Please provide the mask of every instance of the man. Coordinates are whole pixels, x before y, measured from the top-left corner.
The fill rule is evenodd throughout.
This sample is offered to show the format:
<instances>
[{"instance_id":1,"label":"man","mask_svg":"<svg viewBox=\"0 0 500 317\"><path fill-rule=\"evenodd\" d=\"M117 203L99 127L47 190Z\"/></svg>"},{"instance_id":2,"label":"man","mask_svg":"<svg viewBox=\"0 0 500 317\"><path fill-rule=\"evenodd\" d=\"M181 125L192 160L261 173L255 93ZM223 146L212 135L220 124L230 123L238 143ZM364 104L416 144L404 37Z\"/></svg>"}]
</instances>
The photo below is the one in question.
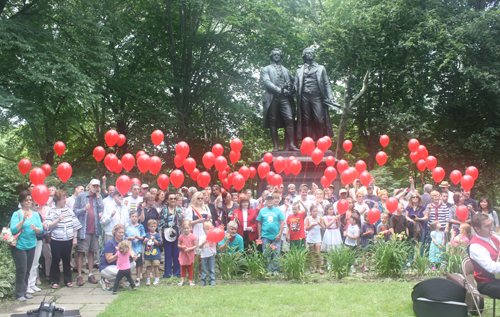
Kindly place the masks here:
<instances>
[{"instance_id":1,"label":"man","mask_svg":"<svg viewBox=\"0 0 500 317\"><path fill-rule=\"evenodd\" d=\"M116 224L122 224L126 227L130 222L130 217L128 207L123 204L123 197L117 190L113 194L113 201L108 203L105 205L103 214L99 222L103 225L104 235L103 245L108 241L113 238L112 230Z\"/></svg>"},{"instance_id":2,"label":"man","mask_svg":"<svg viewBox=\"0 0 500 317\"><path fill-rule=\"evenodd\" d=\"M472 216L472 226L475 231L475 235L471 240L469 246L469 254L474 270L474 277L477 283L477 288L480 293L489 296L493 298L500 299L500 279L495 278L495 274L500 273L500 262L495 261L497 260L500 248L500 242L492 233L492 223L487 214L479 213Z\"/></svg>"},{"instance_id":3,"label":"man","mask_svg":"<svg viewBox=\"0 0 500 317\"><path fill-rule=\"evenodd\" d=\"M450 192L449 189L450 186L448 182L443 180L439 186L441 188L441 192L444 193L448 193L448 198L447 202L451 204L454 204L453 197L453 192Z\"/></svg>"},{"instance_id":4,"label":"man","mask_svg":"<svg viewBox=\"0 0 500 317\"><path fill-rule=\"evenodd\" d=\"M195 187L190 187L187 192L187 198L184 198L183 203L183 207L186 208L190 205L192 198L193 194L197 192L197 188Z\"/></svg>"},{"instance_id":5,"label":"man","mask_svg":"<svg viewBox=\"0 0 500 317\"><path fill-rule=\"evenodd\" d=\"M152 196L156 198L156 195L158 191L158 189L153 187L152 189L151 187L149 191Z\"/></svg>"},{"instance_id":6,"label":"man","mask_svg":"<svg viewBox=\"0 0 500 317\"><path fill-rule=\"evenodd\" d=\"M261 71L261 80L266 90L263 99L263 125L264 129L269 128L271 137L273 144L273 151L278 151L278 128L285 128L285 139L283 151L299 151L294 144L295 138L295 130L294 126L295 118L295 104L293 99L294 91L293 78L288 69L282 66L282 52L277 48L270 52L271 65L264 67Z\"/></svg>"},{"instance_id":7,"label":"man","mask_svg":"<svg viewBox=\"0 0 500 317\"><path fill-rule=\"evenodd\" d=\"M140 196L143 197L149 192L149 185L147 184L142 184L141 187L141 191Z\"/></svg>"},{"instance_id":8,"label":"man","mask_svg":"<svg viewBox=\"0 0 500 317\"><path fill-rule=\"evenodd\" d=\"M244 251L244 241L242 237L237 232L238 224L234 221L230 221L227 225L227 229L225 237L218 245L221 252L225 252L226 250L231 253L242 252Z\"/></svg>"},{"instance_id":9,"label":"man","mask_svg":"<svg viewBox=\"0 0 500 317\"><path fill-rule=\"evenodd\" d=\"M325 68L314 61L315 56L313 48L306 48L303 51L302 57L305 64L298 67L295 77L295 89L298 93L297 104L297 135L298 139L302 139L308 136L316 140L324 136L334 137L334 135L327 106L341 107L335 103L329 80Z\"/></svg>"},{"instance_id":10,"label":"man","mask_svg":"<svg viewBox=\"0 0 500 317\"><path fill-rule=\"evenodd\" d=\"M468 207L470 209L469 205L470 206L473 208L473 212L474 212L478 211L477 206L477 202L473 199L471 197L471 191L466 191L462 189L462 193L464 198L464 205Z\"/></svg>"},{"instance_id":11,"label":"man","mask_svg":"<svg viewBox=\"0 0 500 317\"><path fill-rule=\"evenodd\" d=\"M67 207L72 210L74 209L74 205L76 200L76 198L80 193L84 191L84 187L82 185L78 185L75 189L73 195L66 199L66 207Z\"/></svg>"},{"instance_id":12,"label":"man","mask_svg":"<svg viewBox=\"0 0 500 317\"><path fill-rule=\"evenodd\" d=\"M443 192L441 195L441 199L443 204L444 204L449 208L454 205L449 203L448 202L448 193L450 192Z\"/></svg>"},{"instance_id":13,"label":"man","mask_svg":"<svg viewBox=\"0 0 500 317\"><path fill-rule=\"evenodd\" d=\"M252 191L251 189L247 189L245 192L246 195L248 199L250 204L250 208L255 209L255 208L258 203L258 201L252 198Z\"/></svg>"},{"instance_id":14,"label":"man","mask_svg":"<svg viewBox=\"0 0 500 317\"><path fill-rule=\"evenodd\" d=\"M109 195L105 198L103 200L104 205L109 204L107 203L113 202L113 196L116 189L115 186L110 185L107 189L107 194Z\"/></svg>"},{"instance_id":15,"label":"man","mask_svg":"<svg viewBox=\"0 0 500 317\"><path fill-rule=\"evenodd\" d=\"M127 206L130 212L135 211L139 205L139 204L143 202L143 197L139 197L140 192L140 188L139 184L135 183L131 185L131 191L132 195L124 199L123 203Z\"/></svg>"},{"instance_id":16,"label":"man","mask_svg":"<svg viewBox=\"0 0 500 317\"><path fill-rule=\"evenodd\" d=\"M378 203L379 199L374 193L374 186L373 184L369 184L366 188L367 195L364 195L364 203L368 205L370 209L373 208Z\"/></svg>"},{"instance_id":17,"label":"man","mask_svg":"<svg viewBox=\"0 0 500 317\"><path fill-rule=\"evenodd\" d=\"M94 253L99 251L99 238L101 234L101 229L100 220L103 210L103 202L100 193L100 181L96 179L92 179L88 186L88 191L80 193L76 199L74 207L74 213L83 227L78 231L77 240L77 245L74 252L77 254L77 270L78 274L77 281L77 286L81 286L84 284L82 275L83 259L84 254L88 252L89 274L88 281L93 284L98 284L93 274Z\"/></svg>"},{"instance_id":18,"label":"man","mask_svg":"<svg viewBox=\"0 0 500 317\"><path fill-rule=\"evenodd\" d=\"M251 209L255 209L257 211L258 211L263 208L264 208L266 199L271 194L268 190L264 190L261 194L261 198L260 196L258 200L256 200L256 205Z\"/></svg>"},{"instance_id":19,"label":"man","mask_svg":"<svg viewBox=\"0 0 500 317\"><path fill-rule=\"evenodd\" d=\"M431 201L430 194L432 190L432 185L430 184L425 184L423 190L424 188L424 194L420 197L422 197L422 202L424 206L425 206L432 202Z\"/></svg>"},{"instance_id":20,"label":"man","mask_svg":"<svg viewBox=\"0 0 500 317\"><path fill-rule=\"evenodd\" d=\"M339 201L343 199L347 199L348 193L346 189L345 188L341 188L339 192ZM338 203L338 201L336 201L333 205L335 213L338 213L337 207Z\"/></svg>"},{"instance_id":21,"label":"man","mask_svg":"<svg viewBox=\"0 0 500 317\"><path fill-rule=\"evenodd\" d=\"M268 270L278 276L278 258L280 254L281 244L281 239L283 231L285 218L280 209L274 206L274 202L275 198L270 194L266 199L266 207L261 209L257 217L258 227L258 232L259 240L262 240L262 250L264 254L268 254Z\"/></svg>"},{"instance_id":22,"label":"man","mask_svg":"<svg viewBox=\"0 0 500 317\"><path fill-rule=\"evenodd\" d=\"M219 197L221 194L221 189L220 185L215 184L212 188L212 193L210 197L211 203L214 203L218 196Z\"/></svg>"},{"instance_id":23,"label":"man","mask_svg":"<svg viewBox=\"0 0 500 317\"><path fill-rule=\"evenodd\" d=\"M289 184L287 187L287 192L290 197L291 197L291 201L294 201L297 196L298 196L296 192L296 188L295 184Z\"/></svg>"},{"instance_id":24,"label":"man","mask_svg":"<svg viewBox=\"0 0 500 317\"><path fill-rule=\"evenodd\" d=\"M309 188L306 184L302 184L299 188L299 190L300 196L297 196L293 201L293 203L300 201L304 204L299 204L299 209L304 211L308 216L309 214L309 210L313 202L314 201L309 200L308 197ZM304 210L304 206L302 205L306 205L307 210Z\"/></svg>"}]
</instances>

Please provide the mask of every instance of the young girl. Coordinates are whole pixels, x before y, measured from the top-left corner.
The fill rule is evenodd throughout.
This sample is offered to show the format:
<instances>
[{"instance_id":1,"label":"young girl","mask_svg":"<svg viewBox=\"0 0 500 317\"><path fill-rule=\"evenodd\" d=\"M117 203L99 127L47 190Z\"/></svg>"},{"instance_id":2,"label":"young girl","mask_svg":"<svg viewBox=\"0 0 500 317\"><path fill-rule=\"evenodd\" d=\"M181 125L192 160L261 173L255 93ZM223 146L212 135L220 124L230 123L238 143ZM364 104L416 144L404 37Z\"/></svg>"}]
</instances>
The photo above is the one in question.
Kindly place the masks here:
<instances>
[{"instance_id":1,"label":"young girl","mask_svg":"<svg viewBox=\"0 0 500 317\"><path fill-rule=\"evenodd\" d=\"M440 223L437 221L435 221L430 224L432 242L430 246L429 255L429 259L432 264L432 271L436 270L435 265L436 263L441 262L441 254L443 250L444 244L444 232L440 229L442 229Z\"/></svg>"},{"instance_id":2,"label":"young girl","mask_svg":"<svg viewBox=\"0 0 500 317\"><path fill-rule=\"evenodd\" d=\"M471 237L471 226L467 224L461 224L459 230L459 234L455 236L455 232L453 230L452 233L452 238L448 245L451 245L456 246L460 244L466 246L468 245Z\"/></svg>"},{"instance_id":3,"label":"young girl","mask_svg":"<svg viewBox=\"0 0 500 317\"><path fill-rule=\"evenodd\" d=\"M325 231L321 248L322 250L327 252L333 250L333 249L342 245L342 240L340 232L340 215L335 215L335 211L333 206L329 204L326 207L327 215L323 217L323 221L325 229Z\"/></svg>"},{"instance_id":4,"label":"young girl","mask_svg":"<svg viewBox=\"0 0 500 317\"><path fill-rule=\"evenodd\" d=\"M136 284L135 286L134 281L131 276L130 267L130 262L129 258L132 256L135 262L136 258L133 250L131 250L131 243L126 240L119 242L117 249L116 256L117 254L117 267L118 271L113 288L112 293L116 294L119 283L123 277L126 277L130 285L132 290L136 290Z\"/></svg>"},{"instance_id":5,"label":"young girl","mask_svg":"<svg viewBox=\"0 0 500 317\"><path fill-rule=\"evenodd\" d=\"M207 235L209 231L213 228L213 224L210 222L205 222L203 225L205 235L201 236L200 239L199 249L201 250L200 254L202 267L201 280L200 286L205 286L207 279L207 274L209 279L208 282L211 286L215 286L215 259L217 243L210 242L206 240Z\"/></svg>"},{"instance_id":6,"label":"young girl","mask_svg":"<svg viewBox=\"0 0 500 317\"><path fill-rule=\"evenodd\" d=\"M350 224L348 228L344 233L345 239L345 245L349 247L350 248L355 249L357 246L357 241L360 235L359 222L360 222L359 218L357 214L353 214L350 219Z\"/></svg>"},{"instance_id":7,"label":"young girl","mask_svg":"<svg viewBox=\"0 0 500 317\"><path fill-rule=\"evenodd\" d=\"M191 234L191 228L190 221L184 220L182 223L182 234L178 240L178 246L180 250L179 255L179 262L181 266L181 282L177 284L181 287L184 283L184 279L186 275L187 270L189 274L189 285L193 287L195 285L193 281L193 266L195 254L194 250L198 247L198 240L195 235Z\"/></svg>"},{"instance_id":8,"label":"young girl","mask_svg":"<svg viewBox=\"0 0 500 317\"><path fill-rule=\"evenodd\" d=\"M321 228L325 228L321 217L318 216L318 209L315 205L311 205L310 210L311 216L306 218L305 230L308 231L306 240L311 250L313 269L314 270L310 272L313 274L319 269L319 274L324 274L324 272L321 268L321 263L322 265L320 250L321 252Z\"/></svg>"},{"instance_id":9,"label":"young girl","mask_svg":"<svg viewBox=\"0 0 500 317\"><path fill-rule=\"evenodd\" d=\"M128 227L127 225L125 233L126 240L130 241L132 246L132 250L137 258L136 263L136 286L140 286L140 281L142 278L143 263L142 258L142 243L146 235L143 225L138 223L138 212L139 211L135 210L130 213L130 219L131 223Z\"/></svg>"},{"instance_id":10,"label":"young girl","mask_svg":"<svg viewBox=\"0 0 500 317\"><path fill-rule=\"evenodd\" d=\"M155 274L155 278L154 285L159 285L159 267L160 263L161 255L160 251L161 237L156 231L157 225L157 221L151 218L148 222L148 228L149 232L147 233L143 243L145 244L145 250L144 255L145 263L147 267L146 275L147 279L146 285L148 286L151 284L150 280L151 272L154 268Z\"/></svg>"}]
</instances>

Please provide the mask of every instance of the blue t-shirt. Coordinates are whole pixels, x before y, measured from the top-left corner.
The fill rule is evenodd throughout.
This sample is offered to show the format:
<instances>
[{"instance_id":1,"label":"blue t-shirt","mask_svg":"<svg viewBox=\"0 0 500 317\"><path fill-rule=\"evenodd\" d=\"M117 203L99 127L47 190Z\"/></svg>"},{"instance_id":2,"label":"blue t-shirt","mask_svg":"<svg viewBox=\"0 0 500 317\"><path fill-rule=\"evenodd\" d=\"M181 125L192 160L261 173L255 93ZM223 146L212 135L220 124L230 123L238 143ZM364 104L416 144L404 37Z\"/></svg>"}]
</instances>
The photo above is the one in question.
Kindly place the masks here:
<instances>
[{"instance_id":1,"label":"blue t-shirt","mask_svg":"<svg viewBox=\"0 0 500 317\"><path fill-rule=\"evenodd\" d=\"M156 241L161 244L161 238L160 234L156 232L153 236L150 232L146 233L146 238L150 240L145 245L144 259L147 260L160 260L161 258L160 248L152 241L151 237L154 236Z\"/></svg>"},{"instance_id":2,"label":"blue t-shirt","mask_svg":"<svg viewBox=\"0 0 500 317\"><path fill-rule=\"evenodd\" d=\"M108 263L105 257L105 254L108 253L115 255L117 251L116 249L118 246L119 242L118 242L113 238L109 240L108 240L104 246L103 248L104 250L101 257L100 265L99 270L101 271L107 267L111 265L117 265L116 260L110 263Z\"/></svg>"},{"instance_id":3,"label":"blue t-shirt","mask_svg":"<svg viewBox=\"0 0 500 317\"><path fill-rule=\"evenodd\" d=\"M126 238L133 237L137 235L140 237L144 237L146 236L144 228L142 224L138 224L138 225L134 227L135 226L130 225L126 227L125 236ZM142 241L138 239L133 239L135 240L130 240L132 245L132 249L136 255L142 253Z\"/></svg>"},{"instance_id":4,"label":"blue t-shirt","mask_svg":"<svg viewBox=\"0 0 500 317\"><path fill-rule=\"evenodd\" d=\"M261 209L257 218L257 221L261 222L262 226L261 225L262 231L262 237L270 240L274 240L279 233L280 227L280 222L286 220L283 214L279 208L275 207L271 209L267 207Z\"/></svg>"},{"instance_id":5,"label":"blue t-shirt","mask_svg":"<svg viewBox=\"0 0 500 317\"><path fill-rule=\"evenodd\" d=\"M36 247L37 240L35 231L30 228L33 223L37 228L42 229L41 217L33 211L32 213L32 217L27 219L23 224L21 229L21 233L18 237L16 247L21 250L29 250ZM23 218L23 213L20 209L13 214L11 218L10 227L11 231L14 235L18 233L16 226Z\"/></svg>"},{"instance_id":6,"label":"blue t-shirt","mask_svg":"<svg viewBox=\"0 0 500 317\"><path fill-rule=\"evenodd\" d=\"M236 235L233 241L229 241L228 245L227 246L227 250L232 253L237 252L242 252L244 249L244 241L241 235L237 234ZM219 247L223 245L226 241L226 236L218 245ZM227 230L225 233L227 234Z\"/></svg>"}]
</instances>

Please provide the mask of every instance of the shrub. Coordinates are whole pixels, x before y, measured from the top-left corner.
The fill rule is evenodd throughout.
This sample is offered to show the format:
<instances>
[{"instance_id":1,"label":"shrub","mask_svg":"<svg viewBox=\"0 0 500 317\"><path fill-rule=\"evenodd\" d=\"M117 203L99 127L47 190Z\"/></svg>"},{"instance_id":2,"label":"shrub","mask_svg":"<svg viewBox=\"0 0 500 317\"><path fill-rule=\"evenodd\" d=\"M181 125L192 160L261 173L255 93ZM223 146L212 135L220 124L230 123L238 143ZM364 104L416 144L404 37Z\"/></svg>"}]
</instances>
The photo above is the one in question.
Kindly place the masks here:
<instances>
[{"instance_id":1,"label":"shrub","mask_svg":"<svg viewBox=\"0 0 500 317\"><path fill-rule=\"evenodd\" d=\"M14 293L15 273L16 268L8 245L3 242L0 246L0 297L10 296Z\"/></svg>"},{"instance_id":2,"label":"shrub","mask_svg":"<svg viewBox=\"0 0 500 317\"><path fill-rule=\"evenodd\" d=\"M306 248L299 248L291 247L290 251L287 252L279 258L279 262L283 273L286 278L291 279L303 279L305 276L306 265L309 252Z\"/></svg>"},{"instance_id":3,"label":"shrub","mask_svg":"<svg viewBox=\"0 0 500 317\"><path fill-rule=\"evenodd\" d=\"M341 279L348 276L351 267L355 262L357 254L356 250L351 249L347 247L341 246L343 247L338 247L326 253L324 257L329 267L329 274L337 279Z\"/></svg>"},{"instance_id":4,"label":"shrub","mask_svg":"<svg viewBox=\"0 0 500 317\"><path fill-rule=\"evenodd\" d=\"M245 274L250 276L254 278L260 278L264 277L266 269L266 263L267 261L263 254L257 250L257 245L254 241L253 243L244 256L246 267L246 272Z\"/></svg>"},{"instance_id":5,"label":"shrub","mask_svg":"<svg viewBox=\"0 0 500 317\"><path fill-rule=\"evenodd\" d=\"M235 252L236 253L228 252L222 252L217 254L216 264L220 275L221 279L231 279L239 274L241 270L242 264L242 257L241 253Z\"/></svg>"},{"instance_id":6,"label":"shrub","mask_svg":"<svg viewBox=\"0 0 500 317\"><path fill-rule=\"evenodd\" d=\"M369 247L373 252L371 258L374 265L374 269L378 275L386 277L399 277L403 272L405 265L408 261L409 255L411 248L408 242L403 240L396 235L397 237L386 242L379 240L376 243Z\"/></svg>"},{"instance_id":7,"label":"shrub","mask_svg":"<svg viewBox=\"0 0 500 317\"><path fill-rule=\"evenodd\" d=\"M418 242L417 242L413 249L414 255L414 257L412 267L414 271L417 275L421 275L425 274L425 270L429 267L431 263L429 259L429 251L424 248L426 247ZM422 247L423 249L424 247L423 252L422 251Z\"/></svg>"},{"instance_id":8,"label":"shrub","mask_svg":"<svg viewBox=\"0 0 500 317\"><path fill-rule=\"evenodd\" d=\"M201 254L197 254L195 257L193 265L193 280L196 282L200 281L200 276L202 267L200 255Z\"/></svg>"},{"instance_id":9,"label":"shrub","mask_svg":"<svg viewBox=\"0 0 500 317\"><path fill-rule=\"evenodd\" d=\"M462 263L463 259L467 257L466 246L461 244L456 246L448 245L445 250L442 254L442 259L443 259L442 263L446 266L446 273L462 273Z\"/></svg>"}]
</instances>

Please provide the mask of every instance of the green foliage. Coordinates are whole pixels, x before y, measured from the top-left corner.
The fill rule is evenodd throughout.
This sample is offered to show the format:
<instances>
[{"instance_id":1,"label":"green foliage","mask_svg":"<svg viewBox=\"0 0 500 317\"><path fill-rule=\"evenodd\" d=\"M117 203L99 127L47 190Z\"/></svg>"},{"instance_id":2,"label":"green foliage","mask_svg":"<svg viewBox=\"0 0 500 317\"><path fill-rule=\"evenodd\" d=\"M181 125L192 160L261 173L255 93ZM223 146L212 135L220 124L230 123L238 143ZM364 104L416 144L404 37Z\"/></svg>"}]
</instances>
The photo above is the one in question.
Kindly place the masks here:
<instances>
[{"instance_id":1,"label":"green foliage","mask_svg":"<svg viewBox=\"0 0 500 317\"><path fill-rule=\"evenodd\" d=\"M8 244L2 243L0 245L0 297L4 297L12 295L14 293L15 273L16 269L15 268L15 264L11 255Z\"/></svg>"},{"instance_id":2,"label":"green foliage","mask_svg":"<svg viewBox=\"0 0 500 317\"><path fill-rule=\"evenodd\" d=\"M412 267L414 271L417 275L424 275L426 270L430 267L431 263L429 259L429 251L425 249L425 246L421 245L418 241L413 247L413 256ZM424 248L423 252L421 247L422 248Z\"/></svg>"},{"instance_id":3,"label":"green foliage","mask_svg":"<svg viewBox=\"0 0 500 317\"><path fill-rule=\"evenodd\" d=\"M329 274L333 277L337 279L341 279L348 276L351 270L351 266L354 265L357 255L357 251L344 246L335 248L324 255L327 265L330 267Z\"/></svg>"},{"instance_id":4,"label":"green foliage","mask_svg":"<svg viewBox=\"0 0 500 317\"><path fill-rule=\"evenodd\" d=\"M443 260L442 263L446 265L446 273L462 273L462 262L467 256L466 246L461 244L456 245L458 246L447 245L445 250L441 255Z\"/></svg>"},{"instance_id":5,"label":"green foliage","mask_svg":"<svg viewBox=\"0 0 500 317\"><path fill-rule=\"evenodd\" d=\"M375 272L379 275L385 277L399 277L403 272L404 267L409 260L409 256L411 248L408 242L400 239L390 239L389 241L385 242L379 240L374 244L369 247L373 252L371 258Z\"/></svg>"},{"instance_id":6,"label":"green foliage","mask_svg":"<svg viewBox=\"0 0 500 317\"><path fill-rule=\"evenodd\" d=\"M263 278L265 275L267 261L263 254L257 250L257 246L255 242L253 242L249 249L246 252L243 257L245 262L246 270L245 274L250 276L253 278Z\"/></svg>"},{"instance_id":7,"label":"green foliage","mask_svg":"<svg viewBox=\"0 0 500 317\"><path fill-rule=\"evenodd\" d=\"M292 245L288 252L283 253L279 260L281 270L284 275L287 279L296 279L301 280L305 278L305 273L307 265L307 259L309 255L309 250L304 248L297 248Z\"/></svg>"},{"instance_id":8,"label":"green foliage","mask_svg":"<svg viewBox=\"0 0 500 317\"><path fill-rule=\"evenodd\" d=\"M202 266L200 259L200 254L197 254L195 257L193 265L193 280L196 282L200 281L200 277Z\"/></svg>"},{"instance_id":9,"label":"green foliage","mask_svg":"<svg viewBox=\"0 0 500 317\"><path fill-rule=\"evenodd\" d=\"M225 279L228 280L233 278L237 276L241 271L242 265L243 265L242 261L242 257L241 253L237 252L219 252L217 254L216 263L221 279Z\"/></svg>"}]
</instances>

